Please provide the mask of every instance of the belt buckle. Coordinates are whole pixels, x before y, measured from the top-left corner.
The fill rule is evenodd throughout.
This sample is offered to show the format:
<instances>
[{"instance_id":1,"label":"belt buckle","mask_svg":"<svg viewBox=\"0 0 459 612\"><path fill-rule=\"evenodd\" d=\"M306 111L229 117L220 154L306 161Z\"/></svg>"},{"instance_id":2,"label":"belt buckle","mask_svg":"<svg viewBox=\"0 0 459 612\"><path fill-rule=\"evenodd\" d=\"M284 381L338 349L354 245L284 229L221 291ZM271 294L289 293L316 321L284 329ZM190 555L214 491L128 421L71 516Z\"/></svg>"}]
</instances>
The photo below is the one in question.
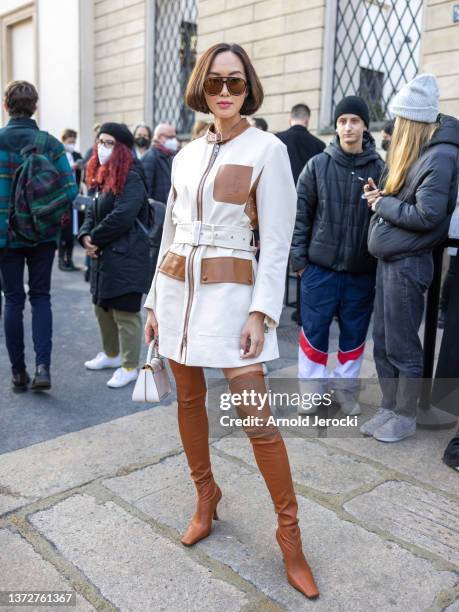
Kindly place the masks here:
<instances>
[{"instance_id":1,"label":"belt buckle","mask_svg":"<svg viewBox=\"0 0 459 612\"><path fill-rule=\"evenodd\" d=\"M202 223L202 222L197 220L192 222L191 235L191 245L194 246L199 246L200 242L201 227Z\"/></svg>"}]
</instances>

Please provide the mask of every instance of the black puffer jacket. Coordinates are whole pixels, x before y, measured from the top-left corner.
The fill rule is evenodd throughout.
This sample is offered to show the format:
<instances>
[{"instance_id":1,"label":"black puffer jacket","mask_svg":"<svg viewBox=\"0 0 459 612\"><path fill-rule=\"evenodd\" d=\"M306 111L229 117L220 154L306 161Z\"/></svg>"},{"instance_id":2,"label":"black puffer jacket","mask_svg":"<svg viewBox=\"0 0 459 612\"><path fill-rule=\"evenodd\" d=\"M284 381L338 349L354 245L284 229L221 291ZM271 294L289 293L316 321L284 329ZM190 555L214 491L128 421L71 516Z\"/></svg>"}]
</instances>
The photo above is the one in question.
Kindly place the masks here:
<instances>
[{"instance_id":1,"label":"black puffer jacket","mask_svg":"<svg viewBox=\"0 0 459 612\"><path fill-rule=\"evenodd\" d=\"M144 224L148 223L148 205L146 193L146 182L141 164L136 159L129 173L122 193L117 196L110 192L101 194L93 199L93 205L86 210L85 219L78 236L80 242L84 235L90 235L93 243L100 248L99 258L91 260L91 293L96 299L105 299L117 297L132 292L147 293L149 289L149 281L151 277L149 269L150 255L150 247L148 238L136 221L137 217Z\"/></svg>"},{"instance_id":2,"label":"black puffer jacket","mask_svg":"<svg viewBox=\"0 0 459 612\"><path fill-rule=\"evenodd\" d=\"M403 187L397 196L383 196L376 205L376 214L371 223L368 242L370 252L376 257L386 260L392 260L429 251L447 238L451 215L455 207L458 187L459 155L459 121L450 116L440 115L440 126L435 132L419 158L409 170Z\"/></svg>"},{"instance_id":3,"label":"black puffer jacket","mask_svg":"<svg viewBox=\"0 0 459 612\"><path fill-rule=\"evenodd\" d=\"M341 149L337 135L324 152L312 158L301 173L297 184L298 204L296 221L291 250L291 261L293 270L299 270L312 263L337 271L345 271L357 274L375 272L376 261L368 254L367 243L368 228L371 216L366 200L361 198L364 185L370 176L377 182L385 164L376 151L374 141L369 132L364 132L363 152L356 154L348 154Z\"/></svg>"}]
</instances>

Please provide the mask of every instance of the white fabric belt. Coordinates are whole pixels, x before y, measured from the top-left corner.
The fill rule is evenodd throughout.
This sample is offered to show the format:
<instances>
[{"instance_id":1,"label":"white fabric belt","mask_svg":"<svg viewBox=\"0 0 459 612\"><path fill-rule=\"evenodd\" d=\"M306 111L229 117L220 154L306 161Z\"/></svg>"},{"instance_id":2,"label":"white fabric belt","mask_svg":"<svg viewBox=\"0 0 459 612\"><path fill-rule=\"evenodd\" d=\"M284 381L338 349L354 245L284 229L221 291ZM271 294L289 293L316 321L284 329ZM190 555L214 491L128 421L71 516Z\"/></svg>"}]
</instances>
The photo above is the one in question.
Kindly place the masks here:
<instances>
[{"instance_id":1,"label":"white fabric belt","mask_svg":"<svg viewBox=\"0 0 459 612\"><path fill-rule=\"evenodd\" d=\"M247 228L239 228L231 226L206 224L200 221L193 221L195 222L177 224L173 242L194 246L205 245L236 249L239 250L252 251L257 250L251 245L252 239L252 231Z\"/></svg>"}]
</instances>

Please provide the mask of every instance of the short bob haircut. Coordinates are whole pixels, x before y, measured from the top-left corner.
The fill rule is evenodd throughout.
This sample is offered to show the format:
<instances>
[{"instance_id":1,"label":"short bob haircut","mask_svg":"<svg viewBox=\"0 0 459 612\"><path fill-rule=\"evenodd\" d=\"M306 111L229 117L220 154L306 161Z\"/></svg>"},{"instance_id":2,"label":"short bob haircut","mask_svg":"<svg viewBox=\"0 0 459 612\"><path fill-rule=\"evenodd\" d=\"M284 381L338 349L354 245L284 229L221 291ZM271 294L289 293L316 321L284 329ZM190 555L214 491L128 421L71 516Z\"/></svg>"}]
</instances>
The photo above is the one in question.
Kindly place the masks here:
<instances>
[{"instance_id":1,"label":"short bob haircut","mask_svg":"<svg viewBox=\"0 0 459 612\"><path fill-rule=\"evenodd\" d=\"M192 109L198 112L209 113L210 111L205 100L204 87L204 82L210 70L212 64L216 56L221 53L230 51L239 57L244 67L247 84L247 90L248 94L240 111L242 115L252 115L259 109L262 104L264 98L264 94L262 86L258 76L245 50L238 44L219 43L214 45L202 54L193 70L188 83L185 94L185 102Z\"/></svg>"}]
</instances>

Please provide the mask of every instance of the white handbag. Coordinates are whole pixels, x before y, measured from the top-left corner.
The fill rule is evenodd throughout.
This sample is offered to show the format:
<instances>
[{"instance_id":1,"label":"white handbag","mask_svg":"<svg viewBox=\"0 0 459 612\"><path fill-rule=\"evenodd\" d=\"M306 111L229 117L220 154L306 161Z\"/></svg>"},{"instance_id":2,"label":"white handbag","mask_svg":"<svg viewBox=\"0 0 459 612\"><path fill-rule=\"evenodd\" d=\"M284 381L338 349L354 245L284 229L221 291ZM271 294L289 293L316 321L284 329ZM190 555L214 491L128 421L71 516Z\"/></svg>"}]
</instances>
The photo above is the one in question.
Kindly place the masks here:
<instances>
[{"instance_id":1,"label":"white handbag","mask_svg":"<svg viewBox=\"0 0 459 612\"><path fill-rule=\"evenodd\" d=\"M153 403L158 402L165 398L171 391L171 387L169 377L165 365L164 360L159 356L155 342L153 340L150 344L145 365L141 368L133 391L132 398L133 402L140 402Z\"/></svg>"}]
</instances>

